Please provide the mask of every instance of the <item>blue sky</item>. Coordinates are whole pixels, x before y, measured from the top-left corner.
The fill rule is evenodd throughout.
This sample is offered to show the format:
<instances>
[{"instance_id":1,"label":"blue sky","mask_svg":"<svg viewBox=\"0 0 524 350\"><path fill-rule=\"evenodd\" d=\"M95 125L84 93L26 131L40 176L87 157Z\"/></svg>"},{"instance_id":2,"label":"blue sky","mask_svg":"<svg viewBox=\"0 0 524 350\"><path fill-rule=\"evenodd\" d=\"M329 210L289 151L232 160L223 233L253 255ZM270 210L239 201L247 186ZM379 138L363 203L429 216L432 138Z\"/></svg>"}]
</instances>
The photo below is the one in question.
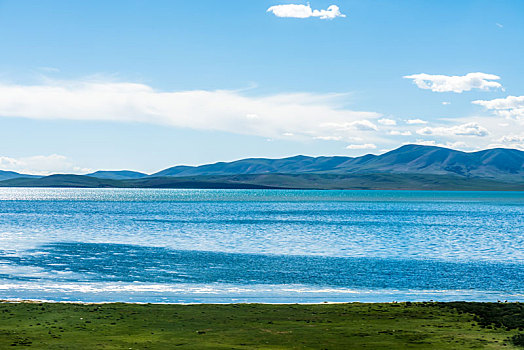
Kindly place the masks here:
<instances>
[{"instance_id":1,"label":"blue sky","mask_svg":"<svg viewBox=\"0 0 524 350\"><path fill-rule=\"evenodd\" d=\"M0 169L37 173L65 172L81 173L97 169L129 169L152 172L177 164L197 164L251 157L281 157L299 154L314 155L358 155L383 152L407 143L436 144L469 151L493 147L524 148L524 1L284 1L129 1L54 1L0 0Z\"/></svg>"}]
</instances>

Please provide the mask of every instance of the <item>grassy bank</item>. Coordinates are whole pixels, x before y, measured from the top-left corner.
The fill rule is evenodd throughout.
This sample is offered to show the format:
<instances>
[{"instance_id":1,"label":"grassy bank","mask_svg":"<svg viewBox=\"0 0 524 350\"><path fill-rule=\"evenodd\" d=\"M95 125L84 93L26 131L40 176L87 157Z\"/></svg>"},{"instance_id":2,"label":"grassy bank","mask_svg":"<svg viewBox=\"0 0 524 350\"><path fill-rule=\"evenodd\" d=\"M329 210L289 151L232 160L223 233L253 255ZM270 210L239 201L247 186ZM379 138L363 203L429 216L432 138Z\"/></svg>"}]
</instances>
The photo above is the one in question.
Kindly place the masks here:
<instances>
[{"instance_id":1,"label":"grassy bank","mask_svg":"<svg viewBox=\"0 0 524 350\"><path fill-rule=\"evenodd\" d=\"M214 305L89 304L85 305L57 303L0 303L0 349L23 348L54 349L363 349L476 349L519 348L516 344L524 341L518 334L524 333L524 304L450 303L347 304L291 305L238 304Z\"/></svg>"}]
</instances>

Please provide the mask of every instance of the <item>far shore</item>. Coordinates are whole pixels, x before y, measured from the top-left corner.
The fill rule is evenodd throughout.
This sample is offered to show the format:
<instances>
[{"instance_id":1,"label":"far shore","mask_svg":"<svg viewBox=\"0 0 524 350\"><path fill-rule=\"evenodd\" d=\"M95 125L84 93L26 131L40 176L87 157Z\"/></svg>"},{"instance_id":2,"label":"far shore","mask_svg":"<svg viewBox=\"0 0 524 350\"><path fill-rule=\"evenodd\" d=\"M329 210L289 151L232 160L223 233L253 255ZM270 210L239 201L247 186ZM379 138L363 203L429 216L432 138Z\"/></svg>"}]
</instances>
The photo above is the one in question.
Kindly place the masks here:
<instances>
[{"instance_id":1,"label":"far shore","mask_svg":"<svg viewBox=\"0 0 524 350\"><path fill-rule=\"evenodd\" d=\"M370 190L439 191L524 191L524 181L523 177L501 178L480 178L454 175L377 173L366 174L252 174L176 177L163 176L134 179L106 179L82 175L60 174L36 178L21 177L0 181L0 187L59 188L82 188L175 189L225 189L250 190L254 189L277 190Z\"/></svg>"}]
</instances>

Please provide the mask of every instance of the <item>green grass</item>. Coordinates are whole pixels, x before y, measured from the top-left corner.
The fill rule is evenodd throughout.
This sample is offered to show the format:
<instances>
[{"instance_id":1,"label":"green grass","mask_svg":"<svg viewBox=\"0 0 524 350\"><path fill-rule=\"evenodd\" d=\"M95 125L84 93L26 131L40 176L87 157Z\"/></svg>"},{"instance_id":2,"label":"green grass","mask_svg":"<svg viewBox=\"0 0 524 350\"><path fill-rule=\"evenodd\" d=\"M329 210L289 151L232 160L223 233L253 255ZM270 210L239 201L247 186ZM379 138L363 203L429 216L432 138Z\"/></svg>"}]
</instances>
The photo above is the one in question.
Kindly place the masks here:
<instances>
[{"instance_id":1,"label":"green grass","mask_svg":"<svg viewBox=\"0 0 524 350\"><path fill-rule=\"evenodd\" d=\"M524 308L519 304L448 303L348 304L290 305L240 304L216 305L112 304L15 303L0 303L0 349L26 348L39 349L388 349L506 349L517 348L510 338L518 343L524 321Z\"/></svg>"}]
</instances>

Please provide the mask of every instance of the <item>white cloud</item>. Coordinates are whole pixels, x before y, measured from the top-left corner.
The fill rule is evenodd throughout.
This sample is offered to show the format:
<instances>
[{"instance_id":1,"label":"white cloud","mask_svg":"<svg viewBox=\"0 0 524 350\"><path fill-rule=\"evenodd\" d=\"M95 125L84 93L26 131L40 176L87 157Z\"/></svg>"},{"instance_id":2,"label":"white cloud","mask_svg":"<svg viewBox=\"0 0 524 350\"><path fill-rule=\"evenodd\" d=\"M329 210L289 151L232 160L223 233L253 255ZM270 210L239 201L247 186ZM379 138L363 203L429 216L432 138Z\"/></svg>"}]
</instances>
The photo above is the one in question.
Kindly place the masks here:
<instances>
[{"instance_id":1,"label":"white cloud","mask_svg":"<svg viewBox=\"0 0 524 350\"><path fill-rule=\"evenodd\" d=\"M321 19L333 19L337 17L346 17L346 15L342 14L338 6L334 5L329 6L326 10L313 10L309 4L305 5L297 4L288 4L284 5L278 5L272 6L266 10L268 12L272 12L275 16L285 18L304 18L317 17Z\"/></svg>"},{"instance_id":2,"label":"white cloud","mask_svg":"<svg viewBox=\"0 0 524 350\"><path fill-rule=\"evenodd\" d=\"M377 148L375 144L353 144L346 146L346 149L358 150L367 149L375 149Z\"/></svg>"},{"instance_id":3,"label":"white cloud","mask_svg":"<svg viewBox=\"0 0 524 350\"><path fill-rule=\"evenodd\" d=\"M499 119L488 116L471 116L442 121L429 125L427 121L416 118L405 120L394 117L387 118L379 113L352 110L347 107L347 94L283 93L256 97L252 91L221 90L159 91L145 84L100 80L60 81L47 79L44 83L29 85L17 85L0 82L0 117L20 118L78 120L97 122L143 123L199 130L207 130L257 136L266 139L276 140L283 139L297 142L312 140L338 141L358 147L364 144L376 145L379 150L385 145L414 138L411 134L429 135L441 144L450 141L466 141L470 148L481 148L494 143L510 131L515 134L522 135L524 118ZM523 97L510 97L503 99L474 102L496 112L510 112L516 116L523 107ZM76 165L66 159L67 165L53 166L52 172L76 172ZM18 164L16 170L24 169L33 172L41 168ZM521 145L519 141L507 142L506 146ZM6 164L8 158L4 157L2 164Z\"/></svg>"},{"instance_id":4,"label":"white cloud","mask_svg":"<svg viewBox=\"0 0 524 350\"><path fill-rule=\"evenodd\" d=\"M486 136L490 133L484 128L476 123L472 122L471 123L467 123L450 127L427 127L417 130L417 133L421 135L426 135L449 136L477 136L481 137Z\"/></svg>"},{"instance_id":5,"label":"white cloud","mask_svg":"<svg viewBox=\"0 0 524 350\"><path fill-rule=\"evenodd\" d=\"M376 125L371 122L367 120L361 120L357 121L350 123L352 127L356 128L357 130L366 131L377 131L378 129Z\"/></svg>"},{"instance_id":6,"label":"white cloud","mask_svg":"<svg viewBox=\"0 0 524 350\"><path fill-rule=\"evenodd\" d=\"M385 118L381 118L383 119L379 119L378 122L379 124L388 126L392 126L396 125L396 121L391 119Z\"/></svg>"},{"instance_id":7,"label":"white cloud","mask_svg":"<svg viewBox=\"0 0 524 350\"><path fill-rule=\"evenodd\" d=\"M433 140L422 140L418 139L413 143L420 145L433 146L449 148L456 149L461 149L468 148L466 144L466 143L460 141L456 142L454 142L440 143ZM407 144L409 143L404 143Z\"/></svg>"},{"instance_id":8,"label":"white cloud","mask_svg":"<svg viewBox=\"0 0 524 350\"><path fill-rule=\"evenodd\" d=\"M91 171L91 169L84 168L76 166L66 157L62 155L53 154L51 155L41 155L16 158L4 156L0 156L0 170L13 171L25 174L46 175L54 173L87 173Z\"/></svg>"},{"instance_id":9,"label":"white cloud","mask_svg":"<svg viewBox=\"0 0 524 350\"><path fill-rule=\"evenodd\" d=\"M423 73L406 76L403 77L407 79L412 79L417 86L422 89L429 89L435 92L450 92L461 93L464 91L469 91L473 89L488 90L494 88L502 88L501 84L492 80L499 80L500 76L478 72L476 73L469 73L463 76L432 75Z\"/></svg>"},{"instance_id":10,"label":"white cloud","mask_svg":"<svg viewBox=\"0 0 524 350\"><path fill-rule=\"evenodd\" d=\"M391 135L396 136L409 136L413 134L409 131L404 131L392 130L388 133Z\"/></svg>"},{"instance_id":11,"label":"white cloud","mask_svg":"<svg viewBox=\"0 0 524 350\"><path fill-rule=\"evenodd\" d=\"M524 135L506 135L502 137L497 141L504 143L511 143L515 142L524 143Z\"/></svg>"},{"instance_id":12,"label":"white cloud","mask_svg":"<svg viewBox=\"0 0 524 350\"><path fill-rule=\"evenodd\" d=\"M524 108L524 96L509 96L505 98L501 98L490 100L476 100L471 103L476 104L483 106L488 109L494 109L496 110L507 109Z\"/></svg>"},{"instance_id":13,"label":"white cloud","mask_svg":"<svg viewBox=\"0 0 524 350\"><path fill-rule=\"evenodd\" d=\"M326 141L338 141L342 140L342 137L340 136L315 136L314 139Z\"/></svg>"},{"instance_id":14,"label":"white cloud","mask_svg":"<svg viewBox=\"0 0 524 350\"><path fill-rule=\"evenodd\" d=\"M447 101L443 101L442 104L443 105L450 105L451 103Z\"/></svg>"},{"instance_id":15,"label":"white cloud","mask_svg":"<svg viewBox=\"0 0 524 350\"><path fill-rule=\"evenodd\" d=\"M501 144L501 139L505 136L520 135L524 135L524 119L520 120L514 118L502 119L487 115L477 115L460 118L453 118L442 121L451 124L437 126L448 126L458 124L476 123L489 131L489 135L482 137L460 136L452 136L444 138L442 141L465 141L470 148L479 150L489 148L494 144ZM518 144L522 144L517 141L513 141L512 143L508 143L503 147L521 148L516 145ZM440 137L436 139L440 141Z\"/></svg>"},{"instance_id":16,"label":"white cloud","mask_svg":"<svg viewBox=\"0 0 524 350\"><path fill-rule=\"evenodd\" d=\"M510 134L512 135L505 135L497 140L497 142L501 142L498 144L491 145L494 147L503 147L507 148L508 147L520 149L524 149L524 133L520 135Z\"/></svg>"},{"instance_id":17,"label":"white cloud","mask_svg":"<svg viewBox=\"0 0 524 350\"><path fill-rule=\"evenodd\" d=\"M358 131L367 130L377 130L377 126L368 120L382 117L378 113L348 110L343 107L345 102L343 94L288 93L254 97L244 95L238 91L221 90L213 91L196 90L186 91L158 91L147 85L126 82L90 81L48 81L44 84L36 85L26 85L0 84L0 117L18 117L38 119L58 119L147 123L202 130L213 130L272 138L283 138L284 133L293 133L298 139L319 136L342 136L346 138L358 135ZM324 127L327 123L343 129L337 131L335 127Z\"/></svg>"},{"instance_id":18,"label":"white cloud","mask_svg":"<svg viewBox=\"0 0 524 350\"><path fill-rule=\"evenodd\" d=\"M427 121L419 119L409 119L405 121L407 122L405 123L413 125L422 124L427 124Z\"/></svg>"},{"instance_id":19,"label":"white cloud","mask_svg":"<svg viewBox=\"0 0 524 350\"><path fill-rule=\"evenodd\" d=\"M320 127L330 130L341 131L353 131L357 130L362 131L377 131L378 127L373 123L368 120L356 120L358 121L339 123L332 123L334 122L324 123L320 124Z\"/></svg>"},{"instance_id":20,"label":"white cloud","mask_svg":"<svg viewBox=\"0 0 524 350\"><path fill-rule=\"evenodd\" d=\"M506 98L502 98L490 100L476 100L471 103L485 107L485 108L493 111L497 115L508 118L524 119L524 96L507 96Z\"/></svg>"}]
</instances>

